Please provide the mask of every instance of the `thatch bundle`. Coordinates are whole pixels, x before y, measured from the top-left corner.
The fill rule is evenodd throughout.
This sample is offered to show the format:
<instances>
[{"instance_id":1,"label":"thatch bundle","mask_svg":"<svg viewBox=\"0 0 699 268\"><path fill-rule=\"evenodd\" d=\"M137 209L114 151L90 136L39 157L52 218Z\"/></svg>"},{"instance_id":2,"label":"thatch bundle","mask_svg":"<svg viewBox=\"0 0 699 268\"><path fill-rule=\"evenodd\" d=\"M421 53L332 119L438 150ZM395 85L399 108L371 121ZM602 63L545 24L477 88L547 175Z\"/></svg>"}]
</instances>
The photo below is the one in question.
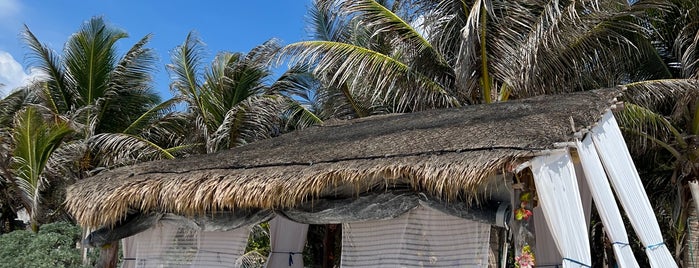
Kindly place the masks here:
<instances>
[{"instance_id":1,"label":"thatch bundle","mask_svg":"<svg viewBox=\"0 0 699 268\"><path fill-rule=\"evenodd\" d=\"M276 209L293 207L303 202L320 198L345 197L367 192L398 187L424 193L448 201L471 202L487 192L484 188L493 184L492 175L507 172L536 153L554 148L554 143L572 141L576 132L595 124L615 100L621 89L607 89L588 92L549 96L489 105L476 105L452 109L433 110L415 113L379 116L310 128L218 153L173 160L149 162L108 171L77 183L68 189L67 208L83 226L96 227L115 224L130 213L167 212L182 215L199 215L212 212L251 208Z\"/></svg>"}]
</instances>

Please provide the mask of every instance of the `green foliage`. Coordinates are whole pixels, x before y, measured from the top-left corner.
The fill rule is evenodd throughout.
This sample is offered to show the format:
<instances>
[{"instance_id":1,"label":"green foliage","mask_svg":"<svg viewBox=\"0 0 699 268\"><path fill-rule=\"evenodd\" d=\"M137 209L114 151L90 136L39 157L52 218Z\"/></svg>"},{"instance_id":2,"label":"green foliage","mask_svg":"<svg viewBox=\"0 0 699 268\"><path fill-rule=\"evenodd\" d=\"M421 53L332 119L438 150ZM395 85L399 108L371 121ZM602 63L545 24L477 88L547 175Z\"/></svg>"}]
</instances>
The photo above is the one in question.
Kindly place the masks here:
<instances>
[{"instance_id":1,"label":"green foliage","mask_svg":"<svg viewBox=\"0 0 699 268\"><path fill-rule=\"evenodd\" d=\"M0 236L0 268L5 267L82 267L82 261L80 251L76 246L76 242L81 238L81 232L80 228L67 222L59 222L42 225L38 233L25 230L16 231L6 234Z\"/></svg>"},{"instance_id":2,"label":"green foliage","mask_svg":"<svg viewBox=\"0 0 699 268\"><path fill-rule=\"evenodd\" d=\"M269 233L269 222L264 222L254 227L248 240L248 244L246 248L245 252L249 252L254 251L258 252L264 256L268 256L271 249Z\"/></svg>"}]
</instances>

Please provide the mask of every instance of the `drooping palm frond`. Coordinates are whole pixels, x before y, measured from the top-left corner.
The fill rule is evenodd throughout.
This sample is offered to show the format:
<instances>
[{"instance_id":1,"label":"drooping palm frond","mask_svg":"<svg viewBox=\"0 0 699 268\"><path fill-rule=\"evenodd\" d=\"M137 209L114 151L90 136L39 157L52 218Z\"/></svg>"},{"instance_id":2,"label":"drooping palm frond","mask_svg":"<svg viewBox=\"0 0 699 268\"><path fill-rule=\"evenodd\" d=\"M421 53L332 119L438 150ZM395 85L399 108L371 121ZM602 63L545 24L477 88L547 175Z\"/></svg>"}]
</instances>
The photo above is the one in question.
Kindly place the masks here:
<instances>
[{"instance_id":1,"label":"drooping palm frond","mask_svg":"<svg viewBox=\"0 0 699 268\"><path fill-rule=\"evenodd\" d=\"M14 147L13 154L13 168L15 175L15 181L25 201L30 206L26 208L30 213L34 227L36 225L35 221L38 214L40 199L40 192L47 183L43 174L45 168L53 151L56 150L65 137L73 131L63 122L46 122L36 110L32 107L28 107L17 116L12 135Z\"/></svg>"},{"instance_id":2,"label":"drooping palm frond","mask_svg":"<svg viewBox=\"0 0 699 268\"><path fill-rule=\"evenodd\" d=\"M277 93L285 98L287 107L285 112L282 114L283 128L284 132L300 129L313 125L319 124L329 117L321 107L322 104L318 98L321 90L321 83L309 72L307 67L301 66L294 66L288 70L276 81L270 86L270 91Z\"/></svg>"},{"instance_id":3,"label":"drooping palm frond","mask_svg":"<svg viewBox=\"0 0 699 268\"><path fill-rule=\"evenodd\" d=\"M46 98L51 100L51 107L58 113L64 113L70 110L74 104L76 93L76 89L68 85L65 68L58 54L46 45L42 44L34 34L30 31L29 27L25 25L25 29L23 33L23 38L30 51L28 58L32 60L31 64L47 75L46 93Z\"/></svg>"},{"instance_id":4,"label":"drooping palm frond","mask_svg":"<svg viewBox=\"0 0 699 268\"><path fill-rule=\"evenodd\" d=\"M627 89L624 94L624 99L629 102L642 106L655 112L663 115L672 117L675 121L680 119L686 112L687 107L692 106L699 96L699 80L695 79L663 79L659 80L649 80L631 83L624 85Z\"/></svg>"},{"instance_id":5,"label":"drooping palm frond","mask_svg":"<svg viewBox=\"0 0 699 268\"><path fill-rule=\"evenodd\" d=\"M321 78L326 74L332 74L328 82L334 86L348 85L353 95L368 96L373 100L379 100L393 104L400 110L419 110L428 107L442 107L459 106L458 101L448 93L443 86L404 63L388 55L383 54L361 47L346 43L322 41L306 41L287 45L282 52L282 56L290 56L293 64L308 64L314 66L313 73Z\"/></svg>"},{"instance_id":6,"label":"drooping palm frond","mask_svg":"<svg viewBox=\"0 0 699 268\"><path fill-rule=\"evenodd\" d=\"M119 61L111 72L108 87L100 106L99 120L97 128L97 133L111 132L120 132L127 128L131 124L134 119L139 117L160 102L160 98L156 92L152 89L152 74L155 70L156 60L155 54L153 50L145 47L150 39L150 35L147 35L134 45Z\"/></svg>"},{"instance_id":7,"label":"drooping palm frond","mask_svg":"<svg viewBox=\"0 0 699 268\"><path fill-rule=\"evenodd\" d=\"M163 148L152 142L138 136L122 133L103 133L92 136L87 142L88 146L95 155L99 156L98 162L100 166L111 168L121 166L132 164L142 161L147 161L159 159L172 159L175 157L165 148Z\"/></svg>"},{"instance_id":8,"label":"drooping palm frond","mask_svg":"<svg viewBox=\"0 0 699 268\"><path fill-rule=\"evenodd\" d=\"M280 96L270 95L259 95L255 96L251 96L229 109L223 121L211 136L207 143L207 152L215 152L224 149L228 149L249 143L255 141L268 138L280 132L278 128L281 113L285 107L285 99Z\"/></svg>"},{"instance_id":9,"label":"drooping palm frond","mask_svg":"<svg viewBox=\"0 0 699 268\"><path fill-rule=\"evenodd\" d=\"M166 66L171 78L171 89L180 95L185 97L185 101L189 104L189 109L196 109L201 106L199 98L200 93L199 90L200 80L202 79L203 61L205 54L204 43L199 39L195 33L190 32L183 43L173 50L171 57L171 63Z\"/></svg>"},{"instance_id":10,"label":"drooping palm frond","mask_svg":"<svg viewBox=\"0 0 699 268\"><path fill-rule=\"evenodd\" d=\"M630 139L630 143L636 151L643 151L650 147L660 146L672 153L676 157L682 157L680 152L676 149L672 147L672 143L676 142L684 144L680 131L674 127L668 119L644 107L630 103L627 103L622 111L617 112L616 116L623 130L632 135L636 139Z\"/></svg>"},{"instance_id":11,"label":"drooping palm frond","mask_svg":"<svg viewBox=\"0 0 699 268\"><path fill-rule=\"evenodd\" d=\"M174 106L181 102L181 98L173 97L153 107L131 122L131 124L126 128L121 133L135 135L142 132L157 120L163 118L166 114L174 109Z\"/></svg>"},{"instance_id":12,"label":"drooping palm frond","mask_svg":"<svg viewBox=\"0 0 699 268\"><path fill-rule=\"evenodd\" d=\"M32 92L26 87L18 89L12 92L7 96L0 100L0 130L4 129L8 129L12 127L12 124L16 114L28 103L32 97Z\"/></svg>"}]
</instances>

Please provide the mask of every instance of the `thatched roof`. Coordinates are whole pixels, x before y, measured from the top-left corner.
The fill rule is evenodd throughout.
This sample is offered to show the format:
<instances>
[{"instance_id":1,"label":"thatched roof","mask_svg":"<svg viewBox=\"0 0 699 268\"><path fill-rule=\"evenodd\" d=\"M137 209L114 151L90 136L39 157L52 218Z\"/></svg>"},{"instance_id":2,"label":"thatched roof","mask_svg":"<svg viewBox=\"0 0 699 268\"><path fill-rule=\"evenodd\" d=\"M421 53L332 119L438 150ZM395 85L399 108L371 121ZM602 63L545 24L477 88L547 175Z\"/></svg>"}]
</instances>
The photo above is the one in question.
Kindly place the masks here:
<instances>
[{"instance_id":1,"label":"thatched roof","mask_svg":"<svg viewBox=\"0 0 699 268\"><path fill-rule=\"evenodd\" d=\"M148 162L104 172L75 184L68 189L67 208L83 226L95 227L114 224L131 212L167 212L182 215L202 214L207 212L248 208L276 209L293 207L305 201L342 195L354 195L374 189L383 189L399 186L447 200L472 201L480 195L492 175L508 171L537 152L554 148L554 143L571 141L576 131L595 124L615 101L619 88L579 93L540 97L504 103L372 117L309 128L218 153L173 160Z\"/></svg>"}]
</instances>

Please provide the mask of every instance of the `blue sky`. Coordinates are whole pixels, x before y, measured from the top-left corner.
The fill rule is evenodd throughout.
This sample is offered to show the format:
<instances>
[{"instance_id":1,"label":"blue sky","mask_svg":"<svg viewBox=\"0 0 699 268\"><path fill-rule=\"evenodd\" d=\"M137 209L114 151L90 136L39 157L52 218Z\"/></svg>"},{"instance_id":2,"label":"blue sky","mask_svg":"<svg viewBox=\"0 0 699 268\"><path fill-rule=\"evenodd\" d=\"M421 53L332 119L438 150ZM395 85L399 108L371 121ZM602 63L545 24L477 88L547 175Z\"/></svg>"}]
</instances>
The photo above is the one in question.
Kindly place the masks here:
<instances>
[{"instance_id":1,"label":"blue sky","mask_svg":"<svg viewBox=\"0 0 699 268\"><path fill-rule=\"evenodd\" d=\"M159 67L156 76L156 88L164 98L170 96L168 75L163 66L169 62L169 52L184 40L188 32L195 30L207 46L209 59L220 51L245 52L271 38L278 38L285 44L307 39L305 28L305 14L311 0L271 0L189 1L174 0L168 1L101 0L83 1L72 0L50 1L26 0L0 0L0 82L9 86L0 90L0 97L4 95L10 88L30 79L37 74L30 69L25 58L28 51L22 41L21 34L25 23L41 41L60 53L67 38L80 27L83 22L94 16L103 16L109 23L128 32L131 38L121 40L118 44L120 50L126 50L139 39L150 32L154 35L149 47L154 48L159 55Z\"/></svg>"}]
</instances>

